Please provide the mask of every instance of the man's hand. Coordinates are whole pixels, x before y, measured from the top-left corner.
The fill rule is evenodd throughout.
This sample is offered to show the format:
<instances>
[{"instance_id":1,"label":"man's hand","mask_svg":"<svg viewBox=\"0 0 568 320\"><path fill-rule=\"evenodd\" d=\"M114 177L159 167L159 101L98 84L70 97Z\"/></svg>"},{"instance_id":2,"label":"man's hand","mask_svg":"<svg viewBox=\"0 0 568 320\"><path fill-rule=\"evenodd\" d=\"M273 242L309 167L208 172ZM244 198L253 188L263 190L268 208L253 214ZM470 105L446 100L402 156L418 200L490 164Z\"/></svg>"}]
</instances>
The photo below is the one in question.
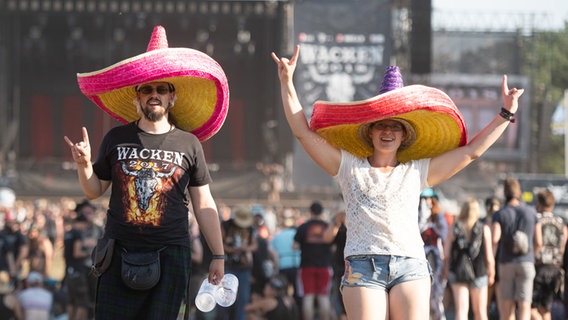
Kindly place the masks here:
<instances>
[{"instance_id":1,"label":"man's hand","mask_svg":"<svg viewBox=\"0 0 568 320\"><path fill-rule=\"evenodd\" d=\"M86 128L82 127L83 140L77 143L73 143L67 136L64 136L64 139L69 146L71 150L73 159L79 165L85 167L90 163L91 159L91 151L88 133Z\"/></svg>"}]
</instances>

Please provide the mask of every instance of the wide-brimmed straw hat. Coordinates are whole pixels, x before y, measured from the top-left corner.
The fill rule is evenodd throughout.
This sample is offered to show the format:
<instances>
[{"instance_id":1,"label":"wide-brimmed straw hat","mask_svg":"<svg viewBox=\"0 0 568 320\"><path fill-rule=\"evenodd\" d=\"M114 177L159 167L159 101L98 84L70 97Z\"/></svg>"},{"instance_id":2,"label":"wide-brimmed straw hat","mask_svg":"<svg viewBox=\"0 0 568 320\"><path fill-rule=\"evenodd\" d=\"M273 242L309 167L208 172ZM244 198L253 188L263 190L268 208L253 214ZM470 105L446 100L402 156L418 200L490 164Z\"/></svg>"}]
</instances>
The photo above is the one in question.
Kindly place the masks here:
<instances>
[{"instance_id":1,"label":"wide-brimmed straw hat","mask_svg":"<svg viewBox=\"0 0 568 320\"><path fill-rule=\"evenodd\" d=\"M193 133L201 141L205 141L219 131L225 120L228 111L229 101L229 92L227 79L223 70L219 64L205 53L189 48L169 48L165 30L162 26L155 26L146 52L97 71L76 74L81 92L103 110L122 123L132 122L140 117L132 101L136 98L135 86L150 82L167 82L173 84L177 97L175 105L169 112L169 119L180 129Z\"/></svg>"},{"instance_id":2,"label":"wide-brimmed straw hat","mask_svg":"<svg viewBox=\"0 0 568 320\"><path fill-rule=\"evenodd\" d=\"M237 208L236 209L233 216L233 220L236 225L241 228L247 228L251 226L252 226L254 219L253 214L250 208L246 206L241 206Z\"/></svg>"},{"instance_id":3,"label":"wide-brimmed straw hat","mask_svg":"<svg viewBox=\"0 0 568 320\"><path fill-rule=\"evenodd\" d=\"M392 66L387 69L378 95L366 100L342 103L321 101L315 102L310 124L311 129L316 131L325 139L334 146L347 151L361 158L369 157L373 152L373 147L365 138L368 125L380 120L387 119L397 120L405 126L406 138L398 151L397 157L399 161L404 162L417 159L433 157L467 143L467 135L465 122L462 115L454 103L445 93L438 89L422 85L416 85L404 86L401 73L398 67Z\"/></svg>"}]
</instances>

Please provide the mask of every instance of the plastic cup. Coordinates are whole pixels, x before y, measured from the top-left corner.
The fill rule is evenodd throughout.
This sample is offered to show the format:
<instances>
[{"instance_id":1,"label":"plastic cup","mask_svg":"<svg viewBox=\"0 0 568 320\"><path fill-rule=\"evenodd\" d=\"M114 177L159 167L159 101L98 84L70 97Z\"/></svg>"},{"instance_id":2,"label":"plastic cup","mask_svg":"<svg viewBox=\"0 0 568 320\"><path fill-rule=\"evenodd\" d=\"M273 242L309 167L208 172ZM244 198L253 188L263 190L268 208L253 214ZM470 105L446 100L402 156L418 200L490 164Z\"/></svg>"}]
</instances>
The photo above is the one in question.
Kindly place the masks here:
<instances>
[{"instance_id":1,"label":"plastic cup","mask_svg":"<svg viewBox=\"0 0 568 320\"><path fill-rule=\"evenodd\" d=\"M225 274L221 280L215 293L215 300L220 306L225 307L231 306L236 300L239 282L237 277L232 274Z\"/></svg>"},{"instance_id":2,"label":"plastic cup","mask_svg":"<svg viewBox=\"0 0 568 320\"><path fill-rule=\"evenodd\" d=\"M195 304L198 309L203 312L209 312L213 310L216 304L216 300L214 295L218 288L218 287L210 283L206 277L202 283L196 296L195 300Z\"/></svg>"}]
</instances>

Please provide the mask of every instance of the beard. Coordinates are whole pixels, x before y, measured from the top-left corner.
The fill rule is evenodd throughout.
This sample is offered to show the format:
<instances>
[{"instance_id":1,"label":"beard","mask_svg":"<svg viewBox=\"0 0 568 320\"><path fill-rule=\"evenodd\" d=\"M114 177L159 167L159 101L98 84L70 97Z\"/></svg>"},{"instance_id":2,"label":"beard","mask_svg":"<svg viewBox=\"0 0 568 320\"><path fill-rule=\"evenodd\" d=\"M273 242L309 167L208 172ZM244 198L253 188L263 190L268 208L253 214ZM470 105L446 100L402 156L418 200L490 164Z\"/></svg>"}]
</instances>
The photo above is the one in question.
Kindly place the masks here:
<instances>
[{"instance_id":1,"label":"beard","mask_svg":"<svg viewBox=\"0 0 568 320\"><path fill-rule=\"evenodd\" d=\"M144 117L148 120L152 122L156 122L162 120L167 112L166 109L162 108L157 109L155 108L142 108L142 110Z\"/></svg>"},{"instance_id":2,"label":"beard","mask_svg":"<svg viewBox=\"0 0 568 320\"><path fill-rule=\"evenodd\" d=\"M170 109L162 106L148 106L149 101L143 106L141 106L140 103L136 103L139 113L147 120L153 122L157 122L163 119Z\"/></svg>"}]
</instances>

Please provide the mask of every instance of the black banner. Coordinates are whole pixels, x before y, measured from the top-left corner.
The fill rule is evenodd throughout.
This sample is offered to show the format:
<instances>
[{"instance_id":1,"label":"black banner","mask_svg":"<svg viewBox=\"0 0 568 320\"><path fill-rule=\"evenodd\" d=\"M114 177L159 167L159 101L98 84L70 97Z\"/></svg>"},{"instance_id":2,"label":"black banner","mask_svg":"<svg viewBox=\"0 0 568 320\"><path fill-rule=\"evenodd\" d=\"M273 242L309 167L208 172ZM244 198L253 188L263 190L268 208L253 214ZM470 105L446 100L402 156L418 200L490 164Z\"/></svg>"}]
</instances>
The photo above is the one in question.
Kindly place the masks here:
<instances>
[{"instance_id":1,"label":"black banner","mask_svg":"<svg viewBox=\"0 0 568 320\"><path fill-rule=\"evenodd\" d=\"M301 46L295 81L299 97L307 117L311 116L313 104L316 100L323 100L343 102L367 99L376 95L380 87L383 75L391 57L392 18L391 1L364 0L351 2L309 1L297 3L294 12L295 42ZM313 169L314 165L302 149L300 145L296 144L294 156L294 169L293 178L296 185L325 185L330 183L328 178Z\"/></svg>"}]
</instances>

